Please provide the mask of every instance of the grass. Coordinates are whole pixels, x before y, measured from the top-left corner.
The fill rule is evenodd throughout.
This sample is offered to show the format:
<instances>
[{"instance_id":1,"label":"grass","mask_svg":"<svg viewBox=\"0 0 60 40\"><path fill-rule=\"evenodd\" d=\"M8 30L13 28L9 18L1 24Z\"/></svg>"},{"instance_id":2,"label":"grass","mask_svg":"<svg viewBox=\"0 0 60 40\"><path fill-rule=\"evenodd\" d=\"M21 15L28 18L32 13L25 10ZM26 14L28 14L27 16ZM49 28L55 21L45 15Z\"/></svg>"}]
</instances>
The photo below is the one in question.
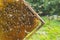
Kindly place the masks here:
<instances>
[{"instance_id":1,"label":"grass","mask_svg":"<svg viewBox=\"0 0 60 40\"><path fill-rule=\"evenodd\" d=\"M41 17L45 20L46 24L35 33L28 39L30 40L60 40L60 21L56 20L48 20L47 17Z\"/></svg>"}]
</instances>

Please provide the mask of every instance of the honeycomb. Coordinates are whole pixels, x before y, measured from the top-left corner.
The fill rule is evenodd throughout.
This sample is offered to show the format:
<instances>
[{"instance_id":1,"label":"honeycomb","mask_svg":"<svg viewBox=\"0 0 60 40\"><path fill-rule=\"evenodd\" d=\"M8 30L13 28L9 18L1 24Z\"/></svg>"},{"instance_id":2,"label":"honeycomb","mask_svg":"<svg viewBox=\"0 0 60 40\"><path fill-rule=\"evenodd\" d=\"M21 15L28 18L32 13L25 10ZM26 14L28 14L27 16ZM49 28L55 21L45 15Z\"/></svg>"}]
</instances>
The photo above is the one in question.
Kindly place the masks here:
<instances>
[{"instance_id":1,"label":"honeycomb","mask_svg":"<svg viewBox=\"0 0 60 40\"><path fill-rule=\"evenodd\" d=\"M23 40L27 35L28 34L35 28L36 28L40 20L38 19L36 15L32 13L28 7L23 4L25 3L21 0L0 0L0 40Z\"/></svg>"}]
</instances>

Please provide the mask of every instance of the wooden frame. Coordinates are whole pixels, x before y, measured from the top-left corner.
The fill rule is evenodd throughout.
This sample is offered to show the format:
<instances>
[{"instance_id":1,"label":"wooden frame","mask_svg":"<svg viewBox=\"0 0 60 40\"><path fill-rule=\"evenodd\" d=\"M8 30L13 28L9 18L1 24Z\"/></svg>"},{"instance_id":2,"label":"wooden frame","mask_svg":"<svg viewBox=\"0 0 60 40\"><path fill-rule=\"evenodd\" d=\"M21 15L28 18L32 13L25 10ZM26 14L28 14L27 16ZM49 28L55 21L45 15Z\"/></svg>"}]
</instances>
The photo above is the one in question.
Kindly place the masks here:
<instances>
[{"instance_id":1,"label":"wooden frame","mask_svg":"<svg viewBox=\"0 0 60 40\"><path fill-rule=\"evenodd\" d=\"M33 33L41 28L45 23L43 19L37 14L39 13L36 13L33 9L29 4L29 3L24 0L23 1L24 5L34 14L36 15L41 22L41 25L38 25L31 33L26 36L23 40L28 40L28 39Z\"/></svg>"}]
</instances>

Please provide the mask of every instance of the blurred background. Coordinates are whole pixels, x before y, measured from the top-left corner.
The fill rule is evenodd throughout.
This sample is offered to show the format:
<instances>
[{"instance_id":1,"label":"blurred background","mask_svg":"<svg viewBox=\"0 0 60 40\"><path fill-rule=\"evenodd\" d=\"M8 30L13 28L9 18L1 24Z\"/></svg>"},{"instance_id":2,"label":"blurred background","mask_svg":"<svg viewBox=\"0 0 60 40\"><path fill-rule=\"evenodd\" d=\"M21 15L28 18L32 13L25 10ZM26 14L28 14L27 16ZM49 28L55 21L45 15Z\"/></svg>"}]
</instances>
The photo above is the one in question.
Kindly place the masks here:
<instances>
[{"instance_id":1,"label":"blurred background","mask_svg":"<svg viewBox=\"0 0 60 40\"><path fill-rule=\"evenodd\" d=\"M28 40L60 40L60 0L26 0L32 7L43 19L45 21L45 25L42 27L29 38Z\"/></svg>"}]
</instances>

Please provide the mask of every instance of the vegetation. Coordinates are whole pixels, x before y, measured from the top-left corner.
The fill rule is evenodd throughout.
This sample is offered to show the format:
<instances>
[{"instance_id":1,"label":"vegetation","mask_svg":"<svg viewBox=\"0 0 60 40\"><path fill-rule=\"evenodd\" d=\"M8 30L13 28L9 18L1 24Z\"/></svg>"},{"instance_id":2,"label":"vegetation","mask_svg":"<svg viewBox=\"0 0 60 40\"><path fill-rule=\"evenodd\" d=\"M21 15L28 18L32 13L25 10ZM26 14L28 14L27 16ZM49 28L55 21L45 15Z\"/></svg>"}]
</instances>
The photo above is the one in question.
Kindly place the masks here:
<instances>
[{"instance_id":1,"label":"vegetation","mask_svg":"<svg viewBox=\"0 0 60 40\"><path fill-rule=\"evenodd\" d=\"M57 15L55 14L60 15L60 0L25 0L28 1L30 3L35 10L35 11L39 13L39 15L55 15L53 14Z\"/></svg>"},{"instance_id":2,"label":"vegetation","mask_svg":"<svg viewBox=\"0 0 60 40\"><path fill-rule=\"evenodd\" d=\"M60 21L56 20L50 20L46 18L48 17L43 17L44 21L45 19L46 24L35 33L28 39L30 40L60 40Z\"/></svg>"}]
</instances>

